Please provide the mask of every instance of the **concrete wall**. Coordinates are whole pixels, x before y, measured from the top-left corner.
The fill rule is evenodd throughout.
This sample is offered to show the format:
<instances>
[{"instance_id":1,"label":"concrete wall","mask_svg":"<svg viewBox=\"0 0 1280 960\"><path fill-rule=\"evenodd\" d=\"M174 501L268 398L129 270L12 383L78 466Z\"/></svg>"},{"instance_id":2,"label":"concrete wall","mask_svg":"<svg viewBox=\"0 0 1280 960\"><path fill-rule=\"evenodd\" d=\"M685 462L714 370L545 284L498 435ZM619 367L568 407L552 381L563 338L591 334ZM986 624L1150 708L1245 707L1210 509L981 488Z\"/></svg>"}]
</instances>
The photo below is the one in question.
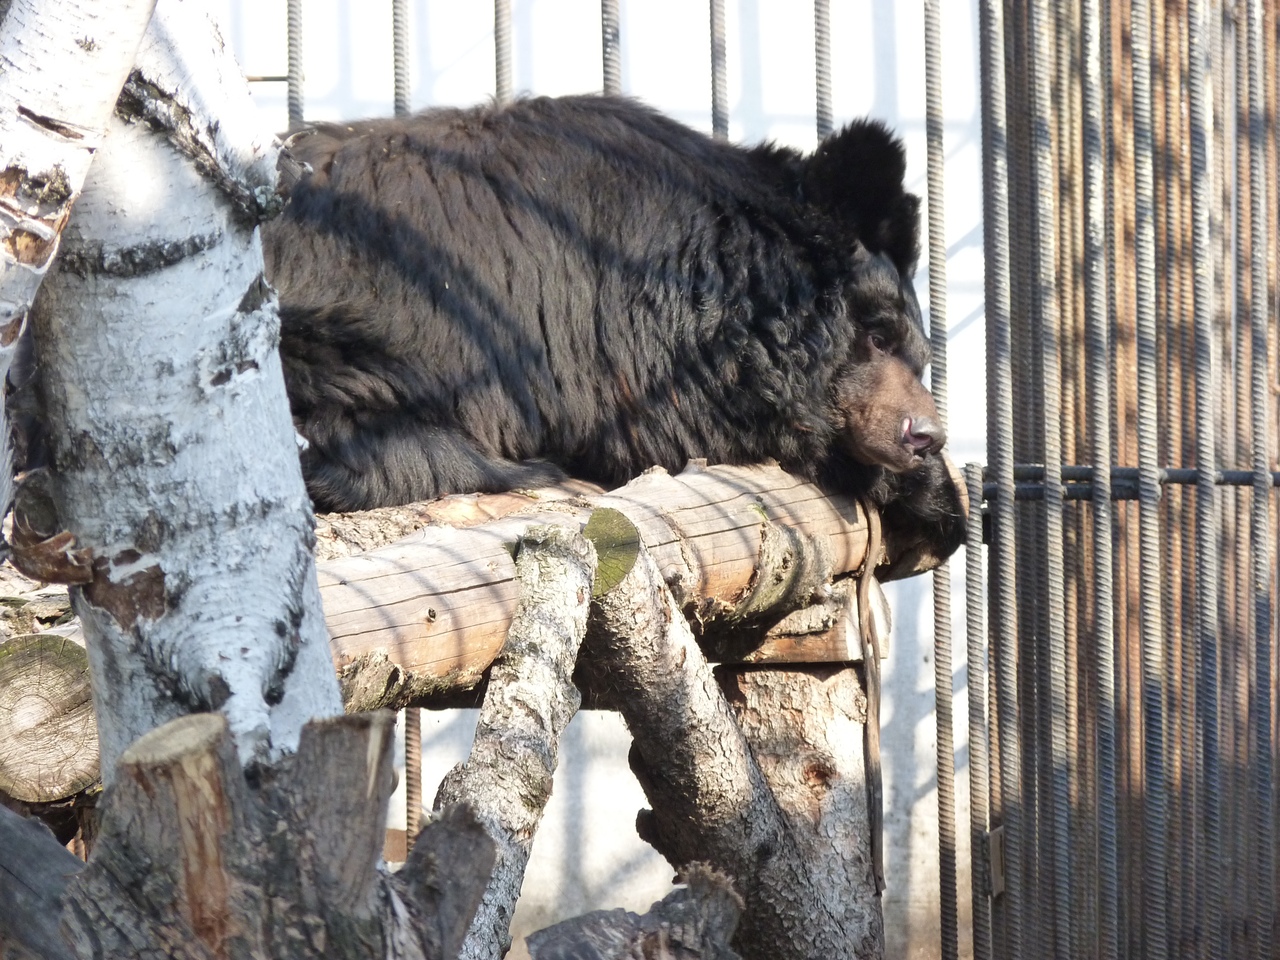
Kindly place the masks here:
<instances>
[{"instance_id":1,"label":"concrete wall","mask_svg":"<svg viewBox=\"0 0 1280 960\"><path fill-rule=\"evenodd\" d=\"M635 839L631 823L643 800L626 767L627 734L615 717L581 716L571 725L547 825L539 836L518 921L533 927L598 906L642 908L665 892L671 871ZM937 852L931 583L924 578L892 588L896 624L885 677L884 744L888 836L885 908L891 958L937 956ZM951 455L958 461L984 460L985 430L977 26L974 0L941 4L944 42ZM868 113L890 122L907 141L910 188L925 193L923 3L886 0L831 0L833 103L837 123ZM815 146L812 7L800 0L727 0L730 136L745 143L769 138L805 149ZM391 5L387 0L306 0L304 7L306 110L309 119L341 119L390 114L392 108ZM622 0L622 88L699 129L711 129L708 5L686 0ZM492 95L494 72L492 37L493 4L487 0L410 0L412 103L416 106L477 103ZM513 0L515 85L518 92L560 94L600 88L599 4L593 0ZM228 37L247 74L285 73L285 3L281 0L217 0L223 8ZM427 714L424 741L429 767L424 795L431 798L440 773L469 745L471 720ZM286 127L284 83L256 85L255 94L267 124ZM956 603L956 718L966 717L962 608ZM967 797L967 742L961 729L956 736L960 801ZM968 865L962 862L962 916L966 916ZM927 268L915 279L922 302L927 301ZM967 811L959 811L960 834L967 838Z\"/></svg>"}]
</instances>

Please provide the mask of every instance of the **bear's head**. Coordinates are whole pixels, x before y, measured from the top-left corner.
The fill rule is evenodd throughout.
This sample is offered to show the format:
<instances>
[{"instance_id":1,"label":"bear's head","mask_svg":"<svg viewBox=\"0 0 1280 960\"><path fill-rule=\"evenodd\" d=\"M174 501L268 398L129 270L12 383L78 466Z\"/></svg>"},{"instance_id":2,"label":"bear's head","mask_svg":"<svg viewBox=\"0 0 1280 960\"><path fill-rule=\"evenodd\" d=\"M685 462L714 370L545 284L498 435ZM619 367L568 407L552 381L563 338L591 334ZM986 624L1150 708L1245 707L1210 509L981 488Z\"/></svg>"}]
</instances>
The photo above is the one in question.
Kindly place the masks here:
<instances>
[{"instance_id":1,"label":"bear's head","mask_svg":"<svg viewBox=\"0 0 1280 960\"><path fill-rule=\"evenodd\" d=\"M840 416L844 448L859 462L898 473L919 468L925 458L940 451L946 439L932 398L920 380L931 356L911 278L919 253L919 199L903 189L906 161L903 145L882 123L870 119L856 121L825 139L814 154L804 160L801 181L805 200L819 210L845 245L852 265L845 298L856 329L851 361L836 379L834 401Z\"/></svg>"}]
</instances>

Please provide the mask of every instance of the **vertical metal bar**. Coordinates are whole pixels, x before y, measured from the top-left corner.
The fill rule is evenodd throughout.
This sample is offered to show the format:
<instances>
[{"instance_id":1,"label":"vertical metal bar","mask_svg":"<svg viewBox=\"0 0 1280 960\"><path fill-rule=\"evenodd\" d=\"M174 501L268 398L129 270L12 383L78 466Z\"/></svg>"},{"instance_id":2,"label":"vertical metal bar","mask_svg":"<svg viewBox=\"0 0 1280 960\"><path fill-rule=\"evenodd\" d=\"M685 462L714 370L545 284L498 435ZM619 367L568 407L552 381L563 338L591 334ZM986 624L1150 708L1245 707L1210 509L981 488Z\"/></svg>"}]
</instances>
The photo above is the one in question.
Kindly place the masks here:
<instances>
[{"instance_id":1,"label":"vertical metal bar","mask_svg":"<svg viewBox=\"0 0 1280 960\"><path fill-rule=\"evenodd\" d=\"M1119 960L1116 753L1116 697L1112 551L1110 388L1109 363L1111 353L1106 266L1106 235L1102 36L1099 0L1082 0L1084 185L1085 199L1084 263L1089 433L1093 468L1092 568L1094 597L1093 641L1096 667L1097 833L1098 905L1097 956L1102 960Z\"/></svg>"},{"instance_id":2,"label":"vertical metal bar","mask_svg":"<svg viewBox=\"0 0 1280 960\"><path fill-rule=\"evenodd\" d=\"M990 882L988 867L990 852L988 848L990 760L986 704L988 647L983 612L982 516L983 484L982 469L979 464L970 463L965 465L965 478L969 501L969 510L966 546L966 628L968 679L968 710L973 960L992 960L992 944Z\"/></svg>"},{"instance_id":3,"label":"vertical metal bar","mask_svg":"<svg viewBox=\"0 0 1280 960\"><path fill-rule=\"evenodd\" d=\"M1210 32L1206 0L1189 0L1188 15L1189 49L1189 123L1190 131L1194 342L1195 346L1196 540L1196 612L1195 617L1198 718L1202 776L1209 789L1202 790L1201 833L1196 884L1208 928L1205 937L1213 954L1226 957L1227 943L1222 939L1222 890L1217 868L1221 837L1218 794L1217 657L1219 564L1217 555L1220 530L1214 481L1217 458L1216 420L1220 397L1214 347L1216 304L1210 245L1210 208L1213 198L1212 156L1209 147L1213 121L1210 87Z\"/></svg>"},{"instance_id":4,"label":"vertical metal bar","mask_svg":"<svg viewBox=\"0 0 1280 960\"><path fill-rule=\"evenodd\" d=\"M514 96L512 65L512 27L511 0L495 0L495 27L494 32L495 54L495 92L497 102L502 103L510 102Z\"/></svg>"},{"instance_id":5,"label":"vertical metal bar","mask_svg":"<svg viewBox=\"0 0 1280 960\"><path fill-rule=\"evenodd\" d=\"M405 726L405 774L406 796L406 847L411 849L420 828L422 805L422 757L421 734L421 708L411 706L404 710Z\"/></svg>"},{"instance_id":6,"label":"vertical metal bar","mask_svg":"<svg viewBox=\"0 0 1280 960\"><path fill-rule=\"evenodd\" d=\"M1233 562L1224 553L1225 544L1233 539L1230 522L1233 512L1231 495L1217 495L1213 502L1214 539L1207 549L1213 554L1212 566L1216 607L1208 624L1213 648L1206 647L1198 635L1199 760L1196 787L1205 804L1201 811L1205 823L1196 836L1196 856L1207 882L1196 889L1196 913L1205 931L1196 953L1196 960L1211 956L1225 956L1223 905L1226 881L1222 863L1226 836L1221 768L1223 753L1220 702L1223 676L1219 663L1227 642L1222 638L1228 619L1225 612L1233 594ZM1229 108L1227 67L1229 48L1222 0L1212 0L1208 7L1209 52L1205 55L1210 73L1206 81L1213 100L1206 109L1211 120L1209 133L1212 137L1206 147L1210 188L1208 212L1212 262L1213 336L1213 363L1211 393L1214 403L1215 463L1229 462L1235 441L1230 406L1232 369L1230 300L1228 286L1231 203L1230 159L1227 148ZM1193 72L1199 68L1193 52Z\"/></svg>"},{"instance_id":7,"label":"vertical metal bar","mask_svg":"<svg viewBox=\"0 0 1280 960\"><path fill-rule=\"evenodd\" d=\"M1266 190L1266 141L1263 38L1264 20L1261 0L1248 0L1246 7L1248 39L1248 125L1251 225L1250 327L1252 351L1251 387L1252 455L1254 478L1250 528L1254 622L1255 664L1250 701L1253 845L1253 870L1250 882L1256 958L1269 960L1271 953L1272 886L1271 763L1271 679L1270 526L1269 421L1267 407L1271 400L1268 355L1269 310L1267 265L1269 215Z\"/></svg>"},{"instance_id":8,"label":"vertical metal bar","mask_svg":"<svg viewBox=\"0 0 1280 960\"><path fill-rule=\"evenodd\" d=\"M1135 163L1136 335L1138 386L1137 436L1139 469L1139 500L1143 718L1144 724L1144 827L1145 859L1143 873L1144 938L1150 958L1169 957L1165 890L1166 858L1165 837L1163 613L1161 599L1158 451L1156 388L1155 247L1151 73L1151 0L1135 0L1132 6L1133 91Z\"/></svg>"},{"instance_id":9,"label":"vertical metal bar","mask_svg":"<svg viewBox=\"0 0 1280 960\"><path fill-rule=\"evenodd\" d=\"M1064 609L1063 494L1061 474L1061 385L1056 250L1056 224L1050 69L1054 61L1051 0L1031 0L1028 11L1029 58L1031 95L1031 151L1036 229L1034 293L1034 318L1037 356L1042 388L1042 421L1044 459L1043 558L1047 605L1044 618L1048 643L1049 740L1048 763L1040 769L1049 779L1051 816L1041 815L1041 823L1052 823L1052 934L1058 958L1070 958L1070 808L1067 748L1067 690Z\"/></svg>"},{"instance_id":10,"label":"vertical metal bar","mask_svg":"<svg viewBox=\"0 0 1280 960\"><path fill-rule=\"evenodd\" d=\"M816 87L816 128L819 141L832 133L833 124L831 79L831 60L829 0L814 0ZM928 48L928 25L926 21L926 52Z\"/></svg>"},{"instance_id":11,"label":"vertical metal bar","mask_svg":"<svg viewBox=\"0 0 1280 960\"><path fill-rule=\"evenodd\" d=\"M710 0L710 24L712 91L712 117L713 135L718 139L727 139L728 133L727 61L724 0Z\"/></svg>"},{"instance_id":12,"label":"vertical metal bar","mask_svg":"<svg viewBox=\"0 0 1280 960\"><path fill-rule=\"evenodd\" d=\"M301 0L288 0L287 7L287 105L290 130L300 127L304 122L303 77L302 19Z\"/></svg>"},{"instance_id":13,"label":"vertical metal bar","mask_svg":"<svg viewBox=\"0 0 1280 960\"><path fill-rule=\"evenodd\" d=\"M1052 832L1049 708L1046 632L1047 588L1044 575L1043 503L1020 504L1015 512L1015 549L1016 553L1018 710L1022 793L1019 799L1022 865L1022 942L1042 948L1052 940L1051 842ZM1031 69L1035 43L1030 31L1030 1L1006 3L1006 66L1008 93L1006 112L1011 152L1009 168L1009 228L1012 315L1023 320L1011 328L1012 363L1019 374L1014 381L1013 455L1019 460L1038 463L1044 461L1041 370L1038 354L1038 326L1035 322L1038 239L1034 177Z\"/></svg>"},{"instance_id":14,"label":"vertical metal bar","mask_svg":"<svg viewBox=\"0 0 1280 960\"><path fill-rule=\"evenodd\" d=\"M1018 712L1016 562L1014 521L1012 359L1008 225L1008 146L1006 112L1003 0L980 0L984 221L985 300L988 346L989 418L988 461L998 489L992 506L993 532L991 605L999 751L1001 814L1005 836L1006 887L1002 907L1006 955L1013 960L1022 959L1022 794Z\"/></svg>"},{"instance_id":15,"label":"vertical metal bar","mask_svg":"<svg viewBox=\"0 0 1280 960\"><path fill-rule=\"evenodd\" d=\"M1230 649L1220 661L1229 678L1224 686L1231 692L1231 750L1226 784L1230 801L1228 817L1231 837L1226 907L1233 938L1240 924L1241 906L1249 900L1246 872L1251 834L1250 787L1248 781L1249 698L1248 693L1251 628L1250 608L1253 595L1250 563L1244 543L1250 522L1249 501L1245 491L1235 491L1233 562L1236 584ZM1251 205L1247 193L1250 176L1248 138L1248 87L1249 37L1241 4L1234 5L1234 144L1235 160L1234 314L1236 323L1235 362L1235 397L1236 463L1252 462L1252 419L1247 412L1250 402L1251 340L1245 320L1248 310L1250 282L1249 246Z\"/></svg>"},{"instance_id":16,"label":"vertical metal bar","mask_svg":"<svg viewBox=\"0 0 1280 960\"><path fill-rule=\"evenodd\" d=\"M603 92L607 95L617 95L621 93L620 20L619 0L601 0Z\"/></svg>"},{"instance_id":17,"label":"vertical metal bar","mask_svg":"<svg viewBox=\"0 0 1280 960\"><path fill-rule=\"evenodd\" d=\"M408 62L408 0L392 0L393 43L394 93L394 111L396 116L406 116L410 110L410 82Z\"/></svg>"},{"instance_id":18,"label":"vertical metal bar","mask_svg":"<svg viewBox=\"0 0 1280 960\"><path fill-rule=\"evenodd\" d=\"M956 881L956 831L950 564L944 562L933 575L935 695L936 703L941 956L945 960L958 958L958 895ZM926 84L926 120L930 329L932 352L930 386L941 421L947 425L947 398L946 250L944 192L945 160L942 98L940 17L939 0L924 0ZM825 0L817 0L820 51L827 32ZM823 121L823 67L819 68L819 128ZM826 85L826 125L830 129L829 57Z\"/></svg>"}]
</instances>

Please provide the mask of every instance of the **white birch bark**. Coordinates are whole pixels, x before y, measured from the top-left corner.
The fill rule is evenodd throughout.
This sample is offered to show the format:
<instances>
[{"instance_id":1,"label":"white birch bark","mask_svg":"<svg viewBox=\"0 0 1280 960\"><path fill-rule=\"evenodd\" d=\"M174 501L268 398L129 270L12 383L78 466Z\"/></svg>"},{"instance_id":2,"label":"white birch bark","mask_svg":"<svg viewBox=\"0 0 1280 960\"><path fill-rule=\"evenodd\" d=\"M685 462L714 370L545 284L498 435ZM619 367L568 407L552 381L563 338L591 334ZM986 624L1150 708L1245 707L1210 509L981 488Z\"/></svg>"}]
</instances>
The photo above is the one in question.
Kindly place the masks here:
<instances>
[{"instance_id":1,"label":"white birch bark","mask_svg":"<svg viewBox=\"0 0 1280 960\"><path fill-rule=\"evenodd\" d=\"M303 484L278 354L278 322L274 292L265 284L256 222L274 201L275 141L254 131L250 94L201 3L161 0L109 131L64 238L64 250L32 313L54 469L54 496L62 522L94 556L92 582L72 592L88 641L105 777L129 742L164 722L190 712L215 708L227 716L242 762L273 759L295 748L304 721L342 711L320 606L312 554L314 521Z\"/></svg>"},{"instance_id":2,"label":"white birch bark","mask_svg":"<svg viewBox=\"0 0 1280 960\"><path fill-rule=\"evenodd\" d=\"M109 5L93 0L12 0L0 32L0 386L10 367L28 310L54 256L73 201L78 196L120 90L133 62L156 0L120 0ZM11 500L11 461L7 428L0 430L0 513ZM4 393L0 388L0 419L3 423Z\"/></svg>"}]
</instances>

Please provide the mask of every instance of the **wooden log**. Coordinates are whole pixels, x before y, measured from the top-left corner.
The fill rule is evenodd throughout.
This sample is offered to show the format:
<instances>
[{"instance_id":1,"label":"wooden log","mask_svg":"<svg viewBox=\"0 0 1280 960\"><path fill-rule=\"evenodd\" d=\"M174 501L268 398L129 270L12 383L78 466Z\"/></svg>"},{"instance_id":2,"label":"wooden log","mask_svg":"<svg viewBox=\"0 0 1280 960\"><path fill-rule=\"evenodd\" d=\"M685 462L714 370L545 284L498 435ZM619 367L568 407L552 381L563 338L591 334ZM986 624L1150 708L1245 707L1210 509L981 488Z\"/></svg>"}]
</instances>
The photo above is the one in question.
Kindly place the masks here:
<instances>
[{"instance_id":1,"label":"wooden log","mask_svg":"<svg viewBox=\"0 0 1280 960\"><path fill-rule=\"evenodd\" d=\"M139 739L122 754L113 789L109 795L98 854L67 890L65 917L72 946L80 956L97 947L104 955L131 956L146 942L166 943L177 957L222 956L260 943L260 929L241 927L239 918L258 912L234 874L232 864L247 857L245 785L224 717L203 713L175 720ZM142 911L131 899L145 890Z\"/></svg>"},{"instance_id":2,"label":"wooden log","mask_svg":"<svg viewBox=\"0 0 1280 960\"><path fill-rule=\"evenodd\" d=\"M27 804L53 803L71 796L93 783L98 778L98 752L86 652L83 647L62 636L39 635L17 638L0 646L0 791Z\"/></svg>"},{"instance_id":3,"label":"wooden log","mask_svg":"<svg viewBox=\"0 0 1280 960\"><path fill-rule=\"evenodd\" d=\"M655 470L612 494L583 494L593 489L584 484L528 495L467 496L359 514L320 518L320 549L331 558L318 564L322 596L347 710L354 712L417 703L451 705L477 685L503 645L519 596L512 553L521 533L539 522L579 530L593 513L616 509L640 535L715 660L845 661L862 656L857 621L843 587L830 588L827 580L861 566L867 531L857 503L831 497L772 466L741 468L695 466L676 477ZM0 758L12 754L44 771L15 773L13 786L30 791L45 778L41 794L56 800L71 796L84 784L84 770L96 768L96 742L89 703L78 696L53 698L45 691L49 712L40 729L60 732L56 744L4 751L26 735L0 701ZM26 680L0 685L0 698L45 681L50 671L30 658L17 657ZM460 527L427 526L390 545L382 540L443 519ZM778 616L811 605L780 620L760 617L773 610ZM66 640L47 641L71 656ZM368 554L344 555L374 545Z\"/></svg>"},{"instance_id":4,"label":"wooden log","mask_svg":"<svg viewBox=\"0 0 1280 960\"><path fill-rule=\"evenodd\" d=\"M844 871L832 874L828 860L812 857L813 850L849 810L834 807L829 821L814 801L806 825L779 800L692 635L688 621L678 613L652 559L643 549L626 577L596 601L588 640L589 664L601 671L592 681L606 685L633 735L632 766L653 808L636 821L640 834L675 866L703 860L732 877L746 904L733 946L747 960L815 960L830 957L875 957L864 947L879 940L878 899L850 909ZM842 775L843 771L824 759L807 768L814 777ZM841 726L852 749L861 749L860 731ZM858 842L845 835L837 857L857 851ZM841 786L840 795L853 798L857 783ZM860 792L865 824L866 790Z\"/></svg>"},{"instance_id":5,"label":"wooden log","mask_svg":"<svg viewBox=\"0 0 1280 960\"><path fill-rule=\"evenodd\" d=\"M517 601L512 545L530 524L547 524L580 530L594 509L609 508L629 518L686 615L704 625L744 623L769 612L781 615L821 597L830 578L858 570L865 554L868 527L857 503L829 495L775 467L693 467L676 476L653 470L614 493L534 505L531 510L467 529L428 527L401 541L360 555L319 564L322 597L349 710L391 707L475 685L502 647ZM848 659L848 638L831 635L827 651L811 642L808 655L822 659Z\"/></svg>"},{"instance_id":6,"label":"wooden log","mask_svg":"<svg viewBox=\"0 0 1280 960\"><path fill-rule=\"evenodd\" d=\"M67 851L40 822L24 818L0 806L0 915L0 956L20 960L70 960L72 953L61 937L59 912L56 908L70 880L85 866Z\"/></svg>"},{"instance_id":7,"label":"wooden log","mask_svg":"<svg viewBox=\"0 0 1280 960\"><path fill-rule=\"evenodd\" d=\"M102 835L90 863L61 887L34 868L41 909L62 923L54 941L67 949L49 956L137 958L163 956L204 960L210 957L373 958L454 958L460 934L470 923L492 860L492 843L470 813L451 809L431 824L421 853L416 850L400 876L393 878L378 868L387 799L393 789L392 748L394 717L386 711L313 720L304 727L297 752L274 764L242 770L223 715L199 714L179 718L145 735L125 749L105 798ZM0 876L18 867L0 816ZM25 938L31 940L43 928L27 925Z\"/></svg>"},{"instance_id":8,"label":"wooden log","mask_svg":"<svg viewBox=\"0 0 1280 960\"><path fill-rule=\"evenodd\" d=\"M597 558L591 543L579 534L555 526L530 529L521 541L516 563L522 596L503 655L494 663L469 759L452 770L440 785L436 806L468 802L492 838L498 854L493 874L459 956L465 960L499 960L510 946L509 929L535 833L551 791L560 737L581 702L572 677L585 630Z\"/></svg>"},{"instance_id":9,"label":"wooden log","mask_svg":"<svg viewBox=\"0 0 1280 960\"><path fill-rule=\"evenodd\" d=\"M740 960L729 944L743 906L729 879L706 865L694 864L685 873L683 881L688 885L669 894L642 916L620 909L600 910L567 920L529 935L527 942L531 960L629 960L642 956L646 960L688 960L692 958Z\"/></svg>"}]
</instances>

